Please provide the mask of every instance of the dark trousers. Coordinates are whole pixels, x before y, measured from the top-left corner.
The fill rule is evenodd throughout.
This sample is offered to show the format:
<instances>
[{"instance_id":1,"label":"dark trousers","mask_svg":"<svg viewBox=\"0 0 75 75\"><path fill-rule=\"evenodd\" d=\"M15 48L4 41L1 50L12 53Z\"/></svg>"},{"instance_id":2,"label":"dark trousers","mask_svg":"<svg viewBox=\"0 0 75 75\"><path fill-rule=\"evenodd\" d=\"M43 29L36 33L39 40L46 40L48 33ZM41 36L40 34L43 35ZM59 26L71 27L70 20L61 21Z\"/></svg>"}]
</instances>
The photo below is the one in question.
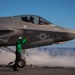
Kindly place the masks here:
<instances>
[{"instance_id":1,"label":"dark trousers","mask_svg":"<svg viewBox=\"0 0 75 75\"><path fill-rule=\"evenodd\" d=\"M16 54L15 64L13 66L15 71L16 69L17 71L18 63L20 61L21 57L21 53L16 51L15 55Z\"/></svg>"}]
</instances>

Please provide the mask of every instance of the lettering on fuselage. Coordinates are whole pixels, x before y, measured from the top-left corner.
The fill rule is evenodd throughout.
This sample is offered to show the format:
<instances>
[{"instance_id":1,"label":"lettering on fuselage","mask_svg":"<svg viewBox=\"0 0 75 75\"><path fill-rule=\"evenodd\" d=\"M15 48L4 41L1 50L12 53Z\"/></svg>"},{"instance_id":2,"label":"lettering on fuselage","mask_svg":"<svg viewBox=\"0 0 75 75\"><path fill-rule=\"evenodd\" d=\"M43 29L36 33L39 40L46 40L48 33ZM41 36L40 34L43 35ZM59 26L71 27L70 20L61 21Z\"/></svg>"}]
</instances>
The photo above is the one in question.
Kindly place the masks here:
<instances>
[{"instance_id":1,"label":"lettering on fuselage","mask_svg":"<svg viewBox=\"0 0 75 75\"><path fill-rule=\"evenodd\" d=\"M49 35L44 34L46 33L41 33L40 35L36 35L36 38L38 38L42 40L44 40L50 37L49 36Z\"/></svg>"}]
</instances>

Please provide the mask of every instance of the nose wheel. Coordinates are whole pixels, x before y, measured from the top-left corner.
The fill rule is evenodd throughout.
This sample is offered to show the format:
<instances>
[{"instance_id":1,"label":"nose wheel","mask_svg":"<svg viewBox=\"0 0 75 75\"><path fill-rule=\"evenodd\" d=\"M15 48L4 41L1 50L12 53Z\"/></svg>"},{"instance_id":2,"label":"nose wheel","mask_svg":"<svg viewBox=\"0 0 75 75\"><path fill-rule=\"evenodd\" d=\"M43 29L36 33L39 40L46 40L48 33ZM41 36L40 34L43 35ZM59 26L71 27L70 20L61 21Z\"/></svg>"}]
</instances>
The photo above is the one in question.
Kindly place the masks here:
<instances>
[{"instance_id":1,"label":"nose wheel","mask_svg":"<svg viewBox=\"0 0 75 75\"><path fill-rule=\"evenodd\" d=\"M21 59L18 63L18 67L20 68L24 68L22 67L26 66L26 61L23 59Z\"/></svg>"},{"instance_id":2,"label":"nose wheel","mask_svg":"<svg viewBox=\"0 0 75 75\"><path fill-rule=\"evenodd\" d=\"M25 50L22 50L21 57L21 58L18 62L18 67L21 68L25 67L26 65L26 59L25 61L26 57L25 52L26 54Z\"/></svg>"}]
</instances>

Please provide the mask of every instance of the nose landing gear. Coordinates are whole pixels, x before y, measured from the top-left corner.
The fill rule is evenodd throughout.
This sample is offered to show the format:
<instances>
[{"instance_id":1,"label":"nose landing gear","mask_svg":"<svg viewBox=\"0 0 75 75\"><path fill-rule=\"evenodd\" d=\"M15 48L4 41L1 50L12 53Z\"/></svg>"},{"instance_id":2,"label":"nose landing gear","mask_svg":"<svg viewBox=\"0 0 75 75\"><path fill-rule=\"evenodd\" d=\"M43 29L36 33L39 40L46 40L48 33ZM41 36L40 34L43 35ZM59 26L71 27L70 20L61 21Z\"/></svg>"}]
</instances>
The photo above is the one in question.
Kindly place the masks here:
<instances>
[{"instance_id":1,"label":"nose landing gear","mask_svg":"<svg viewBox=\"0 0 75 75\"><path fill-rule=\"evenodd\" d=\"M26 65L26 61L23 59L21 59L18 63L18 67L21 68L25 67Z\"/></svg>"},{"instance_id":2,"label":"nose landing gear","mask_svg":"<svg viewBox=\"0 0 75 75\"><path fill-rule=\"evenodd\" d=\"M21 58L18 63L18 67L21 68L25 67L26 66L26 62L25 58L26 60L25 50L22 50L21 57Z\"/></svg>"}]
</instances>

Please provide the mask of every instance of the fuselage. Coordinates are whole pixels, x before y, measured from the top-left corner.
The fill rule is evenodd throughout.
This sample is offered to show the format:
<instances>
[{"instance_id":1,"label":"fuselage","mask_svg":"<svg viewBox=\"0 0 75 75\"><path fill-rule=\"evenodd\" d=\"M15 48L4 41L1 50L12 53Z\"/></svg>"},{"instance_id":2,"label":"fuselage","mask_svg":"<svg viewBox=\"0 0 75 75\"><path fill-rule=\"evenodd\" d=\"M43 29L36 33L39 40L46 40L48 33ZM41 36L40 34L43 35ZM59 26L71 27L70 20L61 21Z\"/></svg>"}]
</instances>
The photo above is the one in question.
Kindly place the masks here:
<instances>
[{"instance_id":1,"label":"fuselage","mask_svg":"<svg viewBox=\"0 0 75 75\"><path fill-rule=\"evenodd\" d=\"M58 43L70 40L75 39L75 31L73 30L72 30L65 28L60 27L55 25L51 23L49 25L49 22L44 24L39 24L41 23L35 24L35 23L27 22L20 20L17 19L16 21L14 17L1 17L0 20L0 46L8 46L15 45L16 41L18 38L20 36L24 38L27 38L28 39L28 43L24 45L24 48L30 48L42 46L49 45L56 43ZM22 17L21 15L20 18ZM38 17L40 18L39 15ZM36 22L36 20L34 21Z\"/></svg>"}]
</instances>

